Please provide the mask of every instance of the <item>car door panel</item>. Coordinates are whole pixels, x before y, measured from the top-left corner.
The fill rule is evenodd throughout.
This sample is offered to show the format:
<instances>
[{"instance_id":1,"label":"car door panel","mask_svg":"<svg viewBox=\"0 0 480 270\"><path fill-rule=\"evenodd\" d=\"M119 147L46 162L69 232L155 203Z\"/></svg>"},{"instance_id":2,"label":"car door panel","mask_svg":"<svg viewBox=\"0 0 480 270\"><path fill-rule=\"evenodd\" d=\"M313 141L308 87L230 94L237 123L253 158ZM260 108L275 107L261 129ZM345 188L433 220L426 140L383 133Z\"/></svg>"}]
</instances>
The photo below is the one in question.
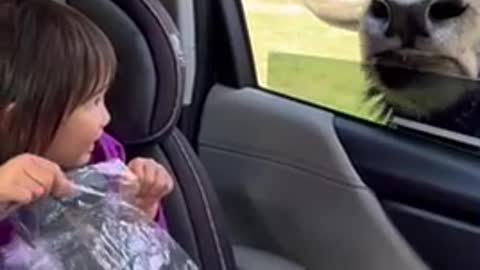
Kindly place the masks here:
<instances>
[{"instance_id":1,"label":"car door panel","mask_svg":"<svg viewBox=\"0 0 480 270\"><path fill-rule=\"evenodd\" d=\"M468 153L438 144L429 140L411 137L391 130L370 127L354 121L336 117L335 126L338 136L353 164L364 182L376 192L378 196L392 199L414 205L418 205L436 212L444 213L448 215L480 225L480 161Z\"/></svg>"},{"instance_id":2,"label":"car door panel","mask_svg":"<svg viewBox=\"0 0 480 270\"><path fill-rule=\"evenodd\" d=\"M480 248L480 228L467 223L434 213L395 202L388 202L384 201L383 204L386 211L392 221L407 240L414 248L430 265L432 269L466 269L470 270L478 269L480 264L480 259L477 252Z\"/></svg>"},{"instance_id":3,"label":"car door panel","mask_svg":"<svg viewBox=\"0 0 480 270\"><path fill-rule=\"evenodd\" d=\"M388 214L393 222L411 244L434 269L479 269L480 259L476 254L480 244L480 200L480 161L466 152L424 139L416 139L391 130L377 129L346 119L336 118L335 123L337 133L352 162L362 179L374 192L383 203Z\"/></svg>"},{"instance_id":4,"label":"car door panel","mask_svg":"<svg viewBox=\"0 0 480 270\"><path fill-rule=\"evenodd\" d=\"M211 176L221 199L235 241L239 244L263 249L290 259L308 269L427 269L391 223L375 196L360 178L351 163L336 133L333 114L329 112L288 100L263 91L248 88L236 90L217 85L211 90L204 109L199 139L199 154Z\"/></svg>"}]
</instances>

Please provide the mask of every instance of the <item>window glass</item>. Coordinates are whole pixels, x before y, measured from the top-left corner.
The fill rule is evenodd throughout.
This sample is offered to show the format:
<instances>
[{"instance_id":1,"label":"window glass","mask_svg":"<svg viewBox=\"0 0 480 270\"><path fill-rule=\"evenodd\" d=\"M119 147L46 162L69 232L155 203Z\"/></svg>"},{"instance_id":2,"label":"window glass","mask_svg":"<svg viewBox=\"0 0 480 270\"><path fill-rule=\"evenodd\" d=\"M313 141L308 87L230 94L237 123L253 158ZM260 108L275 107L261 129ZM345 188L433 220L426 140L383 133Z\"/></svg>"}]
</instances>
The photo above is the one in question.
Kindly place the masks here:
<instances>
[{"instance_id":1,"label":"window glass","mask_svg":"<svg viewBox=\"0 0 480 270\"><path fill-rule=\"evenodd\" d=\"M432 130L448 131L470 136L480 135L480 93L477 83L480 36L476 23L480 21L480 6L476 0L455 1L391 0L242 0L250 36L260 85L271 90L324 107L380 123L394 123L406 125L414 125L418 128L436 127Z\"/></svg>"}]
</instances>

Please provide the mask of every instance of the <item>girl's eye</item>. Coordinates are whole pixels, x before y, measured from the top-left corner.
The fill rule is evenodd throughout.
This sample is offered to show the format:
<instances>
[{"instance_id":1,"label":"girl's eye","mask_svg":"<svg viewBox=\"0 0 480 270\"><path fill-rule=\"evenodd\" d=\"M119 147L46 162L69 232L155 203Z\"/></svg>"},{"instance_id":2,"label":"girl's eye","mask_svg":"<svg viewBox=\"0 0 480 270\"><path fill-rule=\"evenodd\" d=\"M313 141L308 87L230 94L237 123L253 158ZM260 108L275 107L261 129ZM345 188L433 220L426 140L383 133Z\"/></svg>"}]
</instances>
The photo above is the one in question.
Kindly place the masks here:
<instances>
[{"instance_id":1,"label":"girl's eye","mask_svg":"<svg viewBox=\"0 0 480 270\"><path fill-rule=\"evenodd\" d=\"M101 105L101 104L103 101L103 96L98 96L100 97L96 97L94 100L94 105L96 106Z\"/></svg>"}]
</instances>

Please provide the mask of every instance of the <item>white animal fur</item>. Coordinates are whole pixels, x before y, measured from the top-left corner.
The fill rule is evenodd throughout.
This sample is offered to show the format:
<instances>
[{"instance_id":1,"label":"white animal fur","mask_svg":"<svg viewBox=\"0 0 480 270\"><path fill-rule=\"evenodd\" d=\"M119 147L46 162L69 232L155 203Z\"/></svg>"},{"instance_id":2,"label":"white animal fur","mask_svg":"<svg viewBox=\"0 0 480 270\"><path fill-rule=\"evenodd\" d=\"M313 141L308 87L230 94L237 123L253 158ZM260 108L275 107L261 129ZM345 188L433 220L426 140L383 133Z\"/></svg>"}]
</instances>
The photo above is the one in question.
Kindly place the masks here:
<instances>
[{"instance_id":1,"label":"white animal fur","mask_svg":"<svg viewBox=\"0 0 480 270\"><path fill-rule=\"evenodd\" d=\"M480 0L464 0L464 4L468 6L466 10L461 16L437 23L428 22L427 26L431 37L417 37L414 50L404 50L405 57L418 56L426 61L417 61L409 68L472 79L477 79L479 73L480 57ZM383 24L368 11L372 0L304 0L308 8L314 12L318 18L332 25L346 29L358 31L361 44L361 51L362 59L365 64L370 64L376 61L374 55L381 52L391 50L397 50L401 48L401 42L398 36L386 37ZM415 117L426 117L445 110L459 102L472 89L453 81L441 80L431 80L428 85L422 85L421 88L414 82L405 89L399 91L385 87L372 72L370 77L372 85L383 93L385 102L400 112ZM398 6L407 6L422 2L428 2L430 6L439 1L454 1L452 0L376 0L380 1L394 2Z\"/></svg>"}]
</instances>

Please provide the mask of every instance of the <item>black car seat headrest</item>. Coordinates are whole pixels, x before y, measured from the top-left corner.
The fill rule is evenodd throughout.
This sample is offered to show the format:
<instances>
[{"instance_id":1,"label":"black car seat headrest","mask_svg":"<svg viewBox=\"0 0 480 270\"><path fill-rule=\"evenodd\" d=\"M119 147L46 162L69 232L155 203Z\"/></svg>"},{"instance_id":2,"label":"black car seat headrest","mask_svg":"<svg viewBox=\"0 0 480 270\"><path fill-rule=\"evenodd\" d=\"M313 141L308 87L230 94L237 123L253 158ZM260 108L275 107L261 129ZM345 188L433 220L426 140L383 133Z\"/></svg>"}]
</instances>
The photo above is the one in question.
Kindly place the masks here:
<instances>
[{"instance_id":1,"label":"black car seat headrest","mask_svg":"<svg viewBox=\"0 0 480 270\"><path fill-rule=\"evenodd\" d=\"M107 130L124 144L129 145L154 142L162 140L172 129L176 125L181 109L181 99L183 90L185 67L183 52L181 48L180 36L174 23L166 10L158 0L62 0L67 4L77 9L86 15L102 29L111 41L115 49L119 64L115 80L107 96L107 104L112 116L112 120Z\"/></svg>"}]
</instances>

